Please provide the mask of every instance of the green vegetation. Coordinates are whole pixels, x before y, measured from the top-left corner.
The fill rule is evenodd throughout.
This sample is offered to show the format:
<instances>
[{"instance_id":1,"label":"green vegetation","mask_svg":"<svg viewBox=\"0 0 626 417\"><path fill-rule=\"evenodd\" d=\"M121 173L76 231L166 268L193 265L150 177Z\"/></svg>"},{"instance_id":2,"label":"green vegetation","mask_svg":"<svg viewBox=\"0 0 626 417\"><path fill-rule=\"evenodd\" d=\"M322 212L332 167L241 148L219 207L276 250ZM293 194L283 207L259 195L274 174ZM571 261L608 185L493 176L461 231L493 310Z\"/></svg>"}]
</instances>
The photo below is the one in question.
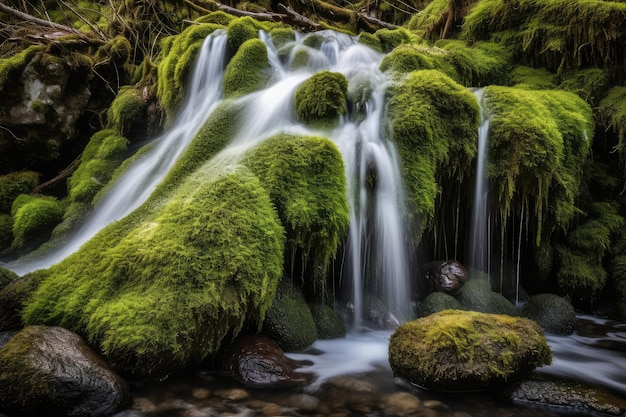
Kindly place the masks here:
<instances>
[{"instance_id":1,"label":"green vegetation","mask_svg":"<svg viewBox=\"0 0 626 417\"><path fill-rule=\"evenodd\" d=\"M0 251L6 249L10 247L13 240L13 220L11 216L7 214L0 213Z\"/></svg>"},{"instance_id":2,"label":"green vegetation","mask_svg":"<svg viewBox=\"0 0 626 417\"><path fill-rule=\"evenodd\" d=\"M16 81L12 77L19 76L19 71L21 71L36 54L42 51L43 47L39 45L33 45L12 56L9 58L0 59L0 92L2 92L7 84Z\"/></svg>"},{"instance_id":3,"label":"green vegetation","mask_svg":"<svg viewBox=\"0 0 626 417\"><path fill-rule=\"evenodd\" d=\"M448 391L478 389L492 387L528 373L538 366L551 364L551 352L539 326L531 320L501 315L451 310L446 310L405 324L399 327L391 337L389 345L389 361L395 375L406 379L410 382L431 389Z\"/></svg>"},{"instance_id":4,"label":"green vegetation","mask_svg":"<svg viewBox=\"0 0 626 417\"><path fill-rule=\"evenodd\" d=\"M20 247L30 239L43 236L51 232L54 227L62 221L63 215L63 209L60 203L53 197L41 197L21 194L14 200L11 211L13 219L13 234L14 238L12 246Z\"/></svg>"},{"instance_id":5,"label":"green vegetation","mask_svg":"<svg viewBox=\"0 0 626 417\"><path fill-rule=\"evenodd\" d=\"M264 87L271 75L266 46L259 38L254 38L246 41L238 48L237 52L228 64L226 68L223 81L224 87L224 96L228 98L233 98L245 95Z\"/></svg>"},{"instance_id":6,"label":"green vegetation","mask_svg":"<svg viewBox=\"0 0 626 417\"><path fill-rule=\"evenodd\" d=\"M309 305L316 327L318 336L321 339L330 339L341 338L345 336L346 330L343 322L333 309L333 308L325 304L317 303Z\"/></svg>"},{"instance_id":7,"label":"green vegetation","mask_svg":"<svg viewBox=\"0 0 626 417\"><path fill-rule=\"evenodd\" d=\"M107 126L111 129L115 129L122 137L129 132L133 124L138 123L139 119L146 118L147 104L141 95L141 91L135 88L128 86L124 86L119 91L116 97L111 104L107 112Z\"/></svg>"},{"instance_id":8,"label":"green vegetation","mask_svg":"<svg viewBox=\"0 0 626 417\"><path fill-rule=\"evenodd\" d=\"M577 320L575 311L570 302L566 299L553 294L548 293L531 296L529 301L524 306L521 314L525 317L537 322L545 332L560 335L568 335L573 333L576 327Z\"/></svg>"},{"instance_id":9,"label":"green vegetation","mask_svg":"<svg viewBox=\"0 0 626 417\"><path fill-rule=\"evenodd\" d=\"M483 278L476 277L469 280L463 285L457 298L465 310L487 313L498 314L505 314L511 316L517 316L518 314L514 305L510 302L501 294L493 291L489 282L489 278L486 276Z\"/></svg>"},{"instance_id":10,"label":"green vegetation","mask_svg":"<svg viewBox=\"0 0 626 417\"><path fill-rule=\"evenodd\" d=\"M242 17L229 22L227 30L228 42L231 50L235 52L239 50L240 46L244 44L247 41L258 37L258 33L260 29L269 29L267 25L263 25L259 22L249 17Z\"/></svg>"},{"instance_id":11,"label":"green vegetation","mask_svg":"<svg viewBox=\"0 0 626 417\"><path fill-rule=\"evenodd\" d=\"M295 103L298 120L306 124L315 125L320 125L326 127L334 127L338 122L340 116L346 113L347 105L347 93L348 83L346 78L342 74L324 71L315 74L302 83L295 93Z\"/></svg>"},{"instance_id":12,"label":"green vegetation","mask_svg":"<svg viewBox=\"0 0 626 417\"><path fill-rule=\"evenodd\" d=\"M600 101L598 110L602 124L607 128L610 128L617 136L617 142L615 149L619 154L622 161L626 161L626 87L622 86L616 86L611 89L606 96Z\"/></svg>"},{"instance_id":13,"label":"green vegetation","mask_svg":"<svg viewBox=\"0 0 626 417\"><path fill-rule=\"evenodd\" d=\"M432 292L418 305L417 312L417 317L425 317L431 314L446 310L461 310L464 308L457 299L451 295L443 292Z\"/></svg>"},{"instance_id":14,"label":"green vegetation","mask_svg":"<svg viewBox=\"0 0 626 417\"><path fill-rule=\"evenodd\" d=\"M440 48L419 44L405 44L396 48L390 53L384 57L380 67L381 71L402 75L419 70L437 69L454 79L458 79L458 75L455 69L445 57L450 53Z\"/></svg>"},{"instance_id":15,"label":"green vegetation","mask_svg":"<svg viewBox=\"0 0 626 417\"><path fill-rule=\"evenodd\" d=\"M328 139L313 137L299 137L282 134L266 140L249 154L243 161L261 181L278 213L286 232L287 242L286 254L295 254L300 249L302 256L301 264L306 267L310 262L313 270L321 269L326 270L331 259L335 254L347 229L349 221L348 205L346 197L346 183L342 158L337 146ZM319 290L324 287L323 283L310 283Z\"/></svg>"},{"instance_id":16,"label":"green vegetation","mask_svg":"<svg viewBox=\"0 0 626 417\"><path fill-rule=\"evenodd\" d=\"M23 194L27 194L34 190L37 186L39 182L39 174L32 171L17 171L0 177L0 213L10 214L13 202L18 195Z\"/></svg>"},{"instance_id":17,"label":"green vegetation","mask_svg":"<svg viewBox=\"0 0 626 417\"><path fill-rule=\"evenodd\" d=\"M506 84L510 76L511 68L509 52L505 48L497 43L485 42L476 42L470 47L465 42L456 40L437 41L435 45L450 53L443 58L451 63L458 75L458 82L469 87L480 87L493 84Z\"/></svg>"},{"instance_id":18,"label":"green vegetation","mask_svg":"<svg viewBox=\"0 0 626 417\"><path fill-rule=\"evenodd\" d=\"M433 219L438 189L438 180L440 176L455 176L461 178L469 169L476 152L477 135L479 119L479 108L476 98L469 90L453 81L450 77L436 70L423 70L410 73L407 78L391 88L386 109L387 129L389 137L395 142L401 158L405 181L410 198L423 228Z\"/></svg>"},{"instance_id":19,"label":"green vegetation","mask_svg":"<svg viewBox=\"0 0 626 417\"><path fill-rule=\"evenodd\" d=\"M23 319L29 324L61 325L80 334L105 356L115 369L129 376L158 377L199 361L218 350L224 338L235 336L246 322L261 324L272 301L282 270L284 241L283 230L267 194L256 177L243 167L225 174L208 162L199 168L183 182L165 204L142 207L132 215L104 229L77 252L44 272L45 279L26 306Z\"/></svg>"}]
</instances>

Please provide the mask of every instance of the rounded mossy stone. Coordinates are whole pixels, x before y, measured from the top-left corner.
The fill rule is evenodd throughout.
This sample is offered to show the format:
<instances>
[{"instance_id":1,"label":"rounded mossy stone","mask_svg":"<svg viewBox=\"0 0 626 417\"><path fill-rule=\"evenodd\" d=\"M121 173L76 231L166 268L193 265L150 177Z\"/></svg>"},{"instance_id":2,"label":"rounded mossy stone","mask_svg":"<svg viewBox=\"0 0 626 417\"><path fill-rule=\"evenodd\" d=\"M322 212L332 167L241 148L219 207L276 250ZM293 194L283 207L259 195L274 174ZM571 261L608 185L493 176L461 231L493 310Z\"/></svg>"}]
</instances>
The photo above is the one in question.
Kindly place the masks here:
<instances>
[{"instance_id":1,"label":"rounded mossy stone","mask_svg":"<svg viewBox=\"0 0 626 417\"><path fill-rule=\"evenodd\" d=\"M13 218L8 214L4 214L0 213L0 251L6 249L10 247L13 240Z\"/></svg>"},{"instance_id":2,"label":"rounded mossy stone","mask_svg":"<svg viewBox=\"0 0 626 417\"><path fill-rule=\"evenodd\" d=\"M242 166L224 173L221 167L206 163L194 171L170 193L167 199L162 194L160 202L142 206L128 217L105 228L69 257L45 271L46 278L25 307L24 320L30 324L58 325L79 332L120 372L130 377L160 377L200 361L209 355L217 352L224 338L235 336L245 323L261 323L272 302L282 270L284 242L284 232L267 193L257 178Z\"/></svg>"},{"instance_id":3,"label":"rounded mossy stone","mask_svg":"<svg viewBox=\"0 0 626 417\"><path fill-rule=\"evenodd\" d=\"M318 125L332 127L338 124L340 116L346 114L347 100L347 92L348 82L343 74L331 72L326 70L317 73L302 83L295 92L295 105L297 118L302 122L309 125Z\"/></svg>"},{"instance_id":4,"label":"rounded mossy stone","mask_svg":"<svg viewBox=\"0 0 626 417\"><path fill-rule=\"evenodd\" d=\"M488 279L472 278L465 283L456 297L465 310L496 314L505 314L513 316L519 315L514 305L502 295L493 291Z\"/></svg>"},{"instance_id":5,"label":"rounded mossy stone","mask_svg":"<svg viewBox=\"0 0 626 417\"><path fill-rule=\"evenodd\" d=\"M317 328L311 311L301 291L290 283L288 279L283 278L279 284L272 305L266 314L262 329L262 333L276 342L282 350L288 352L301 351L305 349L315 342L318 338Z\"/></svg>"},{"instance_id":6,"label":"rounded mossy stone","mask_svg":"<svg viewBox=\"0 0 626 417\"><path fill-rule=\"evenodd\" d=\"M463 307L459 301L451 295L443 292L432 292L425 298L420 303L417 308L417 317L424 317L434 313L446 310L462 310Z\"/></svg>"},{"instance_id":7,"label":"rounded mossy stone","mask_svg":"<svg viewBox=\"0 0 626 417\"><path fill-rule=\"evenodd\" d=\"M455 80L459 80L459 76L454 67L449 61L448 56L451 53L440 48L427 45L417 44L412 44L401 45L385 56L381 62L380 70L384 72L389 72L393 74L405 75L414 71L435 69L441 71Z\"/></svg>"},{"instance_id":8,"label":"rounded mossy stone","mask_svg":"<svg viewBox=\"0 0 626 417\"><path fill-rule=\"evenodd\" d=\"M302 44L310 48L317 49L319 50L322 46L325 41L325 38L321 35L317 33L308 33L302 40Z\"/></svg>"},{"instance_id":9,"label":"rounded mossy stone","mask_svg":"<svg viewBox=\"0 0 626 417\"><path fill-rule=\"evenodd\" d=\"M7 58L0 59L0 93L4 90L6 85L10 86L14 82L18 82L23 68L29 63L34 56L45 48L43 45L33 45Z\"/></svg>"},{"instance_id":10,"label":"rounded mossy stone","mask_svg":"<svg viewBox=\"0 0 626 417\"><path fill-rule=\"evenodd\" d=\"M107 112L107 126L112 129L115 129L120 135L124 135L131 130L132 126L138 123L139 119L146 119L147 105L146 101L142 98L142 94L140 90L130 86L124 86L119 91L109 108Z\"/></svg>"},{"instance_id":11,"label":"rounded mossy stone","mask_svg":"<svg viewBox=\"0 0 626 417\"><path fill-rule=\"evenodd\" d=\"M9 284L17 280L19 277L17 274L10 270L2 267L0 267L0 291Z\"/></svg>"},{"instance_id":12,"label":"rounded mossy stone","mask_svg":"<svg viewBox=\"0 0 626 417\"><path fill-rule=\"evenodd\" d=\"M537 367L551 364L552 353L539 326L531 320L502 315L453 310L446 310L404 324L398 328L390 338L389 347L389 362L395 376L401 377L416 385L439 391L457 391L485 389L509 382L527 374Z\"/></svg>"},{"instance_id":13,"label":"rounded mossy stone","mask_svg":"<svg viewBox=\"0 0 626 417\"><path fill-rule=\"evenodd\" d=\"M293 29L288 27L279 27L271 30L270 34L273 45L278 50L284 47L290 43L295 41L295 33Z\"/></svg>"},{"instance_id":14,"label":"rounded mossy stone","mask_svg":"<svg viewBox=\"0 0 626 417\"><path fill-rule=\"evenodd\" d=\"M241 46L247 41L258 37L259 29L259 23L250 17L245 16L235 19L228 24L227 33L229 45L232 51L237 52Z\"/></svg>"},{"instance_id":15,"label":"rounded mossy stone","mask_svg":"<svg viewBox=\"0 0 626 417\"><path fill-rule=\"evenodd\" d=\"M0 331L19 329L23 327L22 313L25 304L38 287L43 278L43 274L39 271L35 271L27 274L21 278L13 279L2 288L0 290Z\"/></svg>"},{"instance_id":16,"label":"rounded mossy stone","mask_svg":"<svg viewBox=\"0 0 626 417\"><path fill-rule=\"evenodd\" d=\"M21 194L28 194L36 188L39 182L39 174L33 171L16 171L0 177L0 213L4 213L9 214L14 200Z\"/></svg>"},{"instance_id":17,"label":"rounded mossy stone","mask_svg":"<svg viewBox=\"0 0 626 417\"><path fill-rule=\"evenodd\" d=\"M91 203L95 196L111 179L116 167L120 164L127 150L129 141L125 138L121 136L114 130L110 129L106 129L95 133L90 139L81 156L81 162L76 170L68 180L68 194L71 202L78 202Z\"/></svg>"},{"instance_id":18,"label":"rounded mossy stone","mask_svg":"<svg viewBox=\"0 0 626 417\"><path fill-rule=\"evenodd\" d=\"M341 244L349 223L349 210L346 195L346 183L343 161L340 151L333 142L325 138L280 134L270 138L251 151L243 161L257 176L268 191L273 204L277 211L286 232L288 249L286 253L294 253L298 249L302 250L304 263L309 262L325 269Z\"/></svg>"},{"instance_id":19,"label":"rounded mossy stone","mask_svg":"<svg viewBox=\"0 0 626 417\"><path fill-rule=\"evenodd\" d=\"M531 296L529 301L524 306L522 310L521 315L538 323L545 332L560 335L568 335L573 333L576 327L576 313L570 302L566 299L555 294L544 293Z\"/></svg>"},{"instance_id":20,"label":"rounded mossy stone","mask_svg":"<svg viewBox=\"0 0 626 417\"><path fill-rule=\"evenodd\" d=\"M59 201L52 197L41 197L22 194L16 198L11 209L13 220L13 234L14 238L12 246L16 247L20 247L30 239L44 236L52 231L53 228L63 220L63 208Z\"/></svg>"},{"instance_id":21,"label":"rounded mossy stone","mask_svg":"<svg viewBox=\"0 0 626 417\"><path fill-rule=\"evenodd\" d=\"M375 32L376 36L380 42L381 49L383 53L388 53L390 52L399 46L405 44L412 43L418 40L413 34L404 28L400 28L394 29L383 28Z\"/></svg>"},{"instance_id":22,"label":"rounded mossy stone","mask_svg":"<svg viewBox=\"0 0 626 417\"><path fill-rule=\"evenodd\" d=\"M224 89L224 96L227 98L233 98L248 94L257 90L265 86L271 75L266 45L260 39L256 38L244 41L226 67L223 81Z\"/></svg>"},{"instance_id":23,"label":"rounded mossy stone","mask_svg":"<svg viewBox=\"0 0 626 417\"><path fill-rule=\"evenodd\" d=\"M408 196L420 225L423 229L434 216L435 204L439 191L437 179L443 176L469 176L476 153L480 110L476 97L467 89L440 71L432 70L422 70L411 73L401 81L391 86L388 92L389 99L385 108L385 128L387 134L397 147L400 158Z\"/></svg>"},{"instance_id":24,"label":"rounded mossy stone","mask_svg":"<svg viewBox=\"0 0 626 417\"><path fill-rule=\"evenodd\" d=\"M215 11L200 17L195 21L198 23L209 23L214 24L221 25L225 27L229 25L232 21L237 19L236 17L230 14L226 13L222 11Z\"/></svg>"},{"instance_id":25,"label":"rounded mossy stone","mask_svg":"<svg viewBox=\"0 0 626 417\"><path fill-rule=\"evenodd\" d=\"M383 52L383 51L380 39L374 34L366 32L361 32L358 37L358 42L371 48L379 52Z\"/></svg>"},{"instance_id":26,"label":"rounded mossy stone","mask_svg":"<svg viewBox=\"0 0 626 417\"><path fill-rule=\"evenodd\" d=\"M346 329L344 324L333 308L325 304L317 303L309 305L316 327L318 335L320 339L330 339L341 338L346 335Z\"/></svg>"},{"instance_id":27,"label":"rounded mossy stone","mask_svg":"<svg viewBox=\"0 0 626 417\"><path fill-rule=\"evenodd\" d=\"M300 45L296 45L293 49L289 51L290 60L289 63L289 68L292 70L296 70L306 68L309 64L311 57L309 48L304 47Z\"/></svg>"},{"instance_id":28,"label":"rounded mossy stone","mask_svg":"<svg viewBox=\"0 0 626 417\"><path fill-rule=\"evenodd\" d=\"M512 71L510 76L512 85L517 88L522 88L540 90L554 89L556 85L557 76L543 68L536 68L524 66L516 66Z\"/></svg>"}]
</instances>

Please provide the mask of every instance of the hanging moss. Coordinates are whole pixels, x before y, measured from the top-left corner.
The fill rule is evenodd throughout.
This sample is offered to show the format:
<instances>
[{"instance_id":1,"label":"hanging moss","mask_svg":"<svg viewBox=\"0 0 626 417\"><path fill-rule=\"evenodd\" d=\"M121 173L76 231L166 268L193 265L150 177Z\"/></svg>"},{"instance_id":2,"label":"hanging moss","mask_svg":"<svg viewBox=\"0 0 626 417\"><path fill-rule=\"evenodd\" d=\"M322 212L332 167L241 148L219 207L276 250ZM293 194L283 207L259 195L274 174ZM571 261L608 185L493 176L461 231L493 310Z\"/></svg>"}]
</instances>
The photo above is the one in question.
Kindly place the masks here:
<instances>
[{"instance_id":1,"label":"hanging moss","mask_svg":"<svg viewBox=\"0 0 626 417\"><path fill-rule=\"evenodd\" d=\"M416 31L426 38L431 40L451 38L458 33L464 18L468 11L479 0L433 0L422 10L414 15L408 23L409 29Z\"/></svg>"},{"instance_id":2,"label":"hanging moss","mask_svg":"<svg viewBox=\"0 0 626 417\"><path fill-rule=\"evenodd\" d=\"M45 272L47 276L26 307L24 318L28 324L59 325L80 333L107 358L114 368L127 375L157 377L194 363L217 351L225 337L236 335L245 322L261 323L272 301L282 269L284 240L283 231L267 194L256 177L244 168L221 174L210 164L205 164L193 173L176 191L166 203L153 208L144 207L134 214L104 229L77 252Z\"/></svg>"},{"instance_id":3,"label":"hanging moss","mask_svg":"<svg viewBox=\"0 0 626 417\"><path fill-rule=\"evenodd\" d=\"M245 41L240 47L235 55L228 64L226 68L223 81L224 87L224 96L228 98L233 98L248 94L261 88L269 81L271 74L266 46L260 39L256 38Z\"/></svg>"},{"instance_id":4,"label":"hanging moss","mask_svg":"<svg viewBox=\"0 0 626 417\"><path fill-rule=\"evenodd\" d=\"M618 314L621 319L626 319L626 255L620 254L624 251L614 257L611 263L611 274L610 276L614 293L618 303ZM622 239L619 246L623 249L626 244L626 241Z\"/></svg>"},{"instance_id":5,"label":"hanging moss","mask_svg":"<svg viewBox=\"0 0 626 417\"><path fill-rule=\"evenodd\" d=\"M82 154L80 165L68 180L68 194L71 203L83 203L90 204L95 196L110 180L116 167L120 164L127 149L128 143L127 139L119 135L113 130L108 129L100 131L93 135Z\"/></svg>"},{"instance_id":6,"label":"hanging moss","mask_svg":"<svg viewBox=\"0 0 626 417\"><path fill-rule=\"evenodd\" d=\"M10 213L13 202L16 197L21 194L27 194L34 190L39 182L39 174L32 171L17 171L0 177L0 213Z\"/></svg>"},{"instance_id":7,"label":"hanging moss","mask_svg":"<svg viewBox=\"0 0 626 417\"><path fill-rule=\"evenodd\" d=\"M578 94L582 98L588 103L593 106L597 105L601 98L605 96L610 87L610 77L607 71L597 68L592 68L578 71L571 71L566 73L561 76L561 81L558 88Z\"/></svg>"},{"instance_id":8,"label":"hanging moss","mask_svg":"<svg viewBox=\"0 0 626 417\"><path fill-rule=\"evenodd\" d=\"M123 136L129 132L134 124L139 123L139 120L147 118L147 103L142 97L141 91L130 86L124 86L119 91L116 97L111 104L107 112L107 127L110 129L115 129L119 134Z\"/></svg>"},{"instance_id":9,"label":"hanging moss","mask_svg":"<svg viewBox=\"0 0 626 417\"><path fill-rule=\"evenodd\" d=\"M386 127L388 134L396 144L401 158L404 177L411 200L424 228L433 217L439 176L454 176L461 178L467 172L476 153L476 147L479 118L479 107L475 96L468 90L441 72L433 70L424 70L411 73L406 79L391 88L386 109Z\"/></svg>"},{"instance_id":10,"label":"hanging moss","mask_svg":"<svg viewBox=\"0 0 626 417\"><path fill-rule=\"evenodd\" d=\"M158 80L156 93L161 105L165 110L169 118L172 118L183 97L185 81L196 58L202 44L208 35L223 27L215 24L198 24L190 26L179 35L166 38L162 41L161 61L158 68Z\"/></svg>"},{"instance_id":11,"label":"hanging moss","mask_svg":"<svg viewBox=\"0 0 626 417\"><path fill-rule=\"evenodd\" d=\"M49 233L56 225L60 223L63 217L63 209L58 201L52 197L39 197L22 194L16 198L12 205L13 229L13 234L14 238L12 246L17 247L21 246L31 239L44 236Z\"/></svg>"},{"instance_id":12,"label":"hanging moss","mask_svg":"<svg viewBox=\"0 0 626 417\"><path fill-rule=\"evenodd\" d=\"M607 274L602 265L598 263L596 256L592 253L570 248L565 246L557 246L560 267L557 273L557 279L560 290L564 295L570 298L575 305L585 303L588 307L588 303L596 301L599 294L606 282Z\"/></svg>"},{"instance_id":13,"label":"hanging moss","mask_svg":"<svg viewBox=\"0 0 626 417\"><path fill-rule=\"evenodd\" d=\"M295 93L295 100L296 114L299 120L304 123L314 125L319 125L327 127L334 127L338 122L340 116L346 113L347 103L346 101L348 82L343 74L326 71L321 71L312 76L300 85Z\"/></svg>"},{"instance_id":14,"label":"hanging moss","mask_svg":"<svg viewBox=\"0 0 626 417\"><path fill-rule=\"evenodd\" d=\"M312 262L314 268L321 267L324 271L337 250L346 231L349 221L348 205L346 197L346 184L342 157L337 147L329 139L312 137L300 137L283 134L268 139L251 152L244 162L261 180L279 214L287 236L287 253L296 253L296 249L302 249L303 263Z\"/></svg>"},{"instance_id":15,"label":"hanging moss","mask_svg":"<svg viewBox=\"0 0 626 417\"><path fill-rule=\"evenodd\" d=\"M600 101L598 110L601 122L605 127L613 130L617 136L617 143L614 149L619 153L621 161L626 161L626 87L622 86L616 86L611 89L606 96Z\"/></svg>"}]
</instances>

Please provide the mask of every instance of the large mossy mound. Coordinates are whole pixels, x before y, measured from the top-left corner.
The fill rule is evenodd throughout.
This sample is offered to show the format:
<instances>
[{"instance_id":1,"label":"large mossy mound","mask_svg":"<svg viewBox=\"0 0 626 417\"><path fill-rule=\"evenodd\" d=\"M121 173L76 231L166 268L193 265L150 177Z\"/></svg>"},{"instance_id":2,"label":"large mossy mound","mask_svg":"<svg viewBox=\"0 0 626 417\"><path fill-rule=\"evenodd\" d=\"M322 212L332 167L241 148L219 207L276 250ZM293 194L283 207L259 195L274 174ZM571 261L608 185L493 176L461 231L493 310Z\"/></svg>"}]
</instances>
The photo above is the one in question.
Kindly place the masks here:
<instances>
[{"instance_id":1,"label":"large mossy mound","mask_svg":"<svg viewBox=\"0 0 626 417\"><path fill-rule=\"evenodd\" d=\"M326 71L321 71L309 78L299 86L295 93L295 103L298 120L306 124L334 127L338 122L340 116L346 113L347 107L347 96L348 82L343 74Z\"/></svg>"},{"instance_id":2,"label":"large mossy mound","mask_svg":"<svg viewBox=\"0 0 626 417\"><path fill-rule=\"evenodd\" d=\"M545 332L560 335L569 335L573 333L576 327L576 313L570 302L566 299L553 294L544 293L531 296L529 302L524 305L521 315L538 323Z\"/></svg>"},{"instance_id":3,"label":"large mossy mound","mask_svg":"<svg viewBox=\"0 0 626 417\"><path fill-rule=\"evenodd\" d=\"M306 266L310 264L312 270L325 269L336 252L347 229L349 221L348 204L346 196L346 182L342 157L336 145L326 138L281 134L268 139L249 153L244 162L261 180L277 210L286 232L287 242L287 254L294 256L299 250L302 258L300 263ZM319 287L318 292L323 288L324 282L308 284Z\"/></svg>"},{"instance_id":4,"label":"large mossy mound","mask_svg":"<svg viewBox=\"0 0 626 417\"><path fill-rule=\"evenodd\" d=\"M151 211L145 211L108 226L74 254L44 272L46 278L26 306L23 319L30 324L58 325L73 330L82 335L105 356L115 369L127 375L138 377L158 377L201 360L218 349L224 337L237 334L245 322L261 322L274 297L276 286L282 271L284 233L268 195L257 178L244 168L228 173L220 173L208 162L186 179L166 203Z\"/></svg>"},{"instance_id":5,"label":"large mossy mound","mask_svg":"<svg viewBox=\"0 0 626 417\"><path fill-rule=\"evenodd\" d=\"M32 192L39 183L39 174L32 171L16 171L0 177L0 213L10 214L13 201L21 194L28 194Z\"/></svg>"},{"instance_id":6,"label":"large mossy mound","mask_svg":"<svg viewBox=\"0 0 626 417\"><path fill-rule=\"evenodd\" d=\"M498 314L504 314L517 317L518 313L514 305L501 294L493 291L489 280L486 276L485 278L472 278L465 283L457 296L457 300L461 303L463 309L485 313Z\"/></svg>"},{"instance_id":7,"label":"large mossy mound","mask_svg":"<svg viewBox=\"0 0 626 417\"><path fill-rule=\"evenodd\" d=\"M389 361L394 374L414 384L434 390L455 391L483 389L514 380L530 372L537 367L550 364L552 355L539 326L531 320L500 315L451 310L446 310L405 324L399 327L391 337L389 345Z\"/></svg>"},{"instance_id":8,"label":"large mossy mound","mask_svg":"<svg viewBox=\"0 0 626 417\"><path fill-rule=\"evenodd\" d=\"M446 75L436 70L423 70L410 73L404 80L391 87L386 108L386 128L390 137L396 144L402 161L403 175L410 198L420 219L424 225L433 218L440 177L445 175L460 177L467 174L475 155L480 111L476 97L467 89L454 81Z\"/></svg>"},{"instance_id":9,"label":"large mossy mound","mask_svg":"<svg viewBox=\"0 0 626 417\"><path fill-rule=\"evenodd\" d=\"M11 213L13 220L12 230L14 239L12 243L13 247L20 247L32 239L38 239L50 233L54 227L62 221L63 217L63 208L57 199L53 197L45 197L22 194L15 199L13 203Z\"/></svg>"},{"instance_id":10,"label":"large mossy mound","mask_svg":"<svg viewBox=\"0 0 626 417\"><path fill-rule=\"evenodd\" d=\"M259 89L265 85L269 79L271 74L269 66L269 62L265 44L259 38L254 38L246 41L241 45L234 56L227 65L224 76L224 96L228 98L232 98L248 94Z\"/></svg>"}]
</instances>

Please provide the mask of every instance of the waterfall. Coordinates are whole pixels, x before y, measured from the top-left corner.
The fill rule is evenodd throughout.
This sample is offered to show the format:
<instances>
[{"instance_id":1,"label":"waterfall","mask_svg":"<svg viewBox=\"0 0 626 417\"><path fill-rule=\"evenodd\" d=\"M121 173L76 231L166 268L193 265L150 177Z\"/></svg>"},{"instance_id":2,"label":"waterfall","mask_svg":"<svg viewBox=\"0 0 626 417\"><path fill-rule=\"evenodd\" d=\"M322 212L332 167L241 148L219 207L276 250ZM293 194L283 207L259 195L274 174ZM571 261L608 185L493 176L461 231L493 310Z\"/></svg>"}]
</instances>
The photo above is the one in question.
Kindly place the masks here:
<instances>
[{"instance_id":1,"label":"waterfall","mask_svg":"<svg viewBox=\"0 0 626 417\"><path fill-rule=\"evenodd\" d=\"M222 97L222 81L225 65L227 40L225 31L216 31L208 37L203 44L193 69L187 96L176 119L166 133L154 140L151 145L152 149L141 157L121 176L77 229L63 243L44 254L34 257L28 256L9 263L3 266L21 275L39 269L46 268L62 260L77 250L100 230L113 221L123 218L142 204L162 180L194 137L212 110Z\"/></svg>"},{"instance_id":2,"label":"waterfall","mask_svg":"<svg viewBox=\"0 0 626 417\"><path fill-rule=\"evenodd\" d=\"M490 120L483 106L483 90L479 89L474 92L480 105L481 123L478 130L477 164L475 174L475 183L473 199L472 214L470 225L470 238L468 250L468 258L469 266L478 271L482 271L489 274L490 270L490 226L488 206L488 183L486 173L486 169L488 161L488 141Z\"/></svg>"},{"instance_id":3,"label":"waterfall","mask_svg":"<svg viewBox=\"0 0 626 417\"><path fill-rule=\"evenodd\" d=\"M384 110L384 93L389 80L379 69L383 55L359 43L351 36L324 30L315 35L325 37L319 49L307 46L300 35L296 36L290 57L281 59L268 34L260 31L259 37L266 43L272 76L266 88L236 99L242 110L244 123L238 126L228 146L215 157L228 167L248 150L277 133L287 133L326 136L336 143L344 158L350 209L350 225L344 274L342 279L352 287L351 301L354 307L354 325L361 326L365 313L365 293L376 294L398 320L406 320L409 315L410 252L407 246L409 232L403 218L405 211L402 179L395 147L383 137L381 124ZM137 161L111 189L85 224L67 244L49 256L34 262L9 264L8 267L20 274L52 265L73 252L108 223L121 218L142 204L178 158L222 96L221 81L224 69L226 36L221 33L208 37L195 64L188 97L180 115L167 134L156 140L153 151ZM301 124L296 120L293 99L295 91L302 82L322 69L341 73L349 80L349 89L361 86L362 93L354 109L342 118L338 127L330 131L319 131ZM291 65L293 55L304 47L310 58L307 66L294 69ZM373 178L377 186L370 186Z\"/></svg>"}]
</instances>

